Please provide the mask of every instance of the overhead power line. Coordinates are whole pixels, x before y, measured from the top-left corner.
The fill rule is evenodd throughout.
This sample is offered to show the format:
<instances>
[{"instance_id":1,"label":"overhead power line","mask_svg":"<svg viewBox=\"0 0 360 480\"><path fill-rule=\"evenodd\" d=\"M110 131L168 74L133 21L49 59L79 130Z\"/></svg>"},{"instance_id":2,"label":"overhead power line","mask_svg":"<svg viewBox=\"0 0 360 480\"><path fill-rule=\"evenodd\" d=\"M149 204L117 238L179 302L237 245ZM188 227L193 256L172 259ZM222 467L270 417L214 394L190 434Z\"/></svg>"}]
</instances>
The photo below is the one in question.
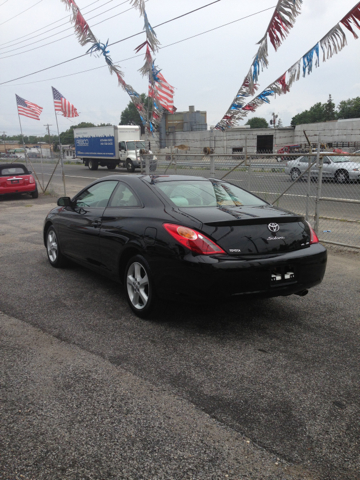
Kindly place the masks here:
<instances>
[{"instance_id":1,"label":"overhead power line","mask_svg":"<svg viewBox=\"0 0 360 480\"><path fill-rule=\"evenodd\" d=\"M54 30L54 28L59 28L65 25L68 25L68 21L60 25L35 36L11 45L8 45L4 47L0 47L0 51L7 48L11 48L11 52L12 52L43 41L49 38L51 38L64 32L74 28L71 26L61 31L44 38L20 47L14 49L13 47L22 43L27 42L33 39L46 34L47 33ZM89 21L110 11L128 2L128 0L125 0L120 4L90 18L89 17ZM86 13L88 14L102 7L108 3L109 3L115 0L110 0L102 5ZM132 7L117 15L117 16L132 9ZM21 52L15 55L23 54L34 49L32 49L25 52ZM106 20L114 18L115 16L107 18ZM11 53L9 52L2 52L4 54ZM40 47L45 46L49 44L45 44ZM0 57L3 58L9 58L7 57ZM98 25L97 23L93 26ZM62 38L67 38L66 36Z\"/></svg>"},{"instance_id":2,"label":"overhead power line","mask_svg":"<svg viewBox=\"0 0 360 480\"><path fill-rule=\"evenodd\" d=\"M34 31L17 38L4 43L1 45L6 45L10 43L11 44L16 41L26 37L55 24L63 20L68 19L68 15L57 20L56 21L46 25L43 27L39 28ZM82 9L83 11L88 8L94 4L99 2L101 0L95 0L95 1L86 6ZM54 27L58 29L61 25L58 27ZM9 0L5 0L7 1L3 3L5 3ZM102 6L98 7L96 8L102 8L100 7ZM0 5L1 7L3 4ZM91 12L86 12L88 13L92 12L90 11ZM62 24L65 25L65 24L66 23ZM43 32L46 33L48 32Z\"/></svg>"},{"instance_id":3,"label":"overhead power line","mask_svg":"<svg viewBox=\"0 0 360 480\"><path fill-rule=\"evenodd\" d=\"M274 6L268 8L240 18L205 31L172 43L164 46L160 47L160 51L161 50L186 41L224 27L248 18L262 13L266 11L274 8ZM20 84L15 85L25 85L44 82L77 75L104 68L107 68L107 65L102 65L102 66L80 71L74 73L61 76L58 76L44 80L42 80ZM142 57L144 54L139 54L127 58L115 61L114 63L122 63L138 57Z\"/></svg>"},{"instance_id":4,"label":"overhead power line","mask_svg":"<svg viewBox=\"0 0 360 480\"><path fill-rule=\"evenodd\" d=\"M65 64L83 57L90 54L89 53L86 53L59 63L31 73L5 82L1 82L0 85L3 85L26 77L31 76L36 74L56 67ZM183 14L161 23L153 27L153 29L179 19L196 12L214 4L219 2L221 0L216 0L208 4ZM108 47L117 44L134 37L145 33L142 31L112 43L108 45ZM53 43L55 42L50 42Z\"/></svg>"},{"instance_id":5,"label":"overhead power line","mask_svg":"<svg viewBox=\"0 0 360 480\"><path fill-rule=\"evenodd\" d=\"M40 0L40 1L23 11L13 17L12 17L9 19L1 23L0 22L0 26L14 19L31 9L43 1L44 0Z\"/></svg>"},{"instance_id":6,"label":"overhead power line","mask_svg":"<svg viewBox=\"0 0 360 480\"><path fill-rule=\"evenodd\" d=\"M73 35L73 33L61 38L45 44L16 54L12 54L7 56L0 57L0 60L12 57L33 51L39 49L67 38ZM91 26L93 27L99 24L112 19L129 11L133 9L133 7L131 7L126 10L119 13L97 23ZM48 38L52 38L52 37L69 30L73 29L72 25L64 30L32 43L31 45L42 41ZM109 9L104 12L94 16L89 19L89 21L117 7L122 5L128 1L126 0L119 5L110 9ZM17 50L23 48L27 48L25 46L10 50L12 51ZM6 54L11 52L3 52ZM10 47L5 47L8 48Z\"/></svg>"}]
</instances>

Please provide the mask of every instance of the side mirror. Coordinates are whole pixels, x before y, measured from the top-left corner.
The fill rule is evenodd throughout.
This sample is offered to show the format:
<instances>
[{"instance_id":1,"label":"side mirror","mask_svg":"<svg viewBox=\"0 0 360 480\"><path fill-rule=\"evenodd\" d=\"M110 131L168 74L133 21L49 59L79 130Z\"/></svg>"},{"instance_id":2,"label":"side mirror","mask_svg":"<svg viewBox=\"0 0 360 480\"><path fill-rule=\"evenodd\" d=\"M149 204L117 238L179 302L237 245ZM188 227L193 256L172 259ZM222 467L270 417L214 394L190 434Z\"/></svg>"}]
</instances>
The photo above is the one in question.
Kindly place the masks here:
<instances>
[{"instance_id":1,"label":"side mirror","mask_svg":"<svg viewBox=\"0 0 360 480\"><path fill-rule=\"evenodd\" d=\"M32 171L28 171L29 174L32 174Z\"/></svg>"},{"instance_id":2,"label":"side mirror","mask_svg":"<svg viewBox=\"0 0 360 480\"><path fill-rule=\"evenodd\" d=\"M60 197L57 201L57 205L60 206L68 207L72 207L72 203L70 197Z\"/></svg>"}]
</instances>

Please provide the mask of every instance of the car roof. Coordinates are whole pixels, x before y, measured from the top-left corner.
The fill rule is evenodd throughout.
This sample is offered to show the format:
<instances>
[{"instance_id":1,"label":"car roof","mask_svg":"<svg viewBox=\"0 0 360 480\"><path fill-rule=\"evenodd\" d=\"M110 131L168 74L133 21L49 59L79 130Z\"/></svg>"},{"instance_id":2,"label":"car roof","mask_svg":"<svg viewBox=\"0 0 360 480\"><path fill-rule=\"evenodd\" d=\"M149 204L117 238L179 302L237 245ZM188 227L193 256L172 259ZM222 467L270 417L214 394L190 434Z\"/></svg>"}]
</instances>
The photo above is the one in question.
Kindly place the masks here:
<instances>
[{"instance_id":1,"label":"car roof","mask_svg":"<svg viewBox=\"0 0 360 480\"><path fill-rule=\"evenodd\" d=\"M3 163L5 164L0 164L0 169L7 168L23 168L27 174L28 171L27 168L24 164L18 163Z\"/></svg>"},{"instance_id":2,"label":"car roof","mask_svg":"<svg viewBox=\"0 0 360 480\"><path fill-rule=\"evenodd\" d=\"M154 183L174 181L207 181L210 179L200 176L176 175L154 175L156 174L148 175L144 175L140 174L136 175L126 175L117 174L113 175L110 175L94 181L93 183L104 180L118 180L124 181L130 183L135 183L139 181L150 183ZM220 181L219 179L211 179L213 180Z\"/></svg>"}]
</instances>

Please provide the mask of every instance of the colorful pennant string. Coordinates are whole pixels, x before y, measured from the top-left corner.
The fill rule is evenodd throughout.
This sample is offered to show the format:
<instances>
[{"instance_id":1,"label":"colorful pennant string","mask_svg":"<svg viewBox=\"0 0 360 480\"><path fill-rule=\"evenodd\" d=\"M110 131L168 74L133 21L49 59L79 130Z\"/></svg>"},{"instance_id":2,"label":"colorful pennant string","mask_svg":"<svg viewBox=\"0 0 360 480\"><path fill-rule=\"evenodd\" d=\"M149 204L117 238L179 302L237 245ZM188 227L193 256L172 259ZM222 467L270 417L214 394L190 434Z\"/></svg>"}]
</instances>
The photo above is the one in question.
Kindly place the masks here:
<instances>
[{"instance_id":1,"label":"colorful pennant string","mask_svg":"<svg viewBox=\"0 0 360 480\"><path fill-rule=\"evenodd\" d=\"M314 63L317 68L319 65L319 43L317 43L312 49L303 56L303 74L304 78L306 75L306 71L309 75L312 71L313 64ZM315 62L313 62L315 54L316 54Z\"/></svg>"},{"instance_id":2,"label":"colorful pennant string","mask_svg":"<svg viewBox=\"0 0 360 480\"><path fill-rule=\"evenodd\" d=\"M291 30L294 25L295 21L301 10L302 0L278 0L276 7L264 36L258 43L259 47L248 73L236 96L225 115L215 128L222 130L234 125L247 114L243 112L244 98L254 94L258 87L257 83L260 73L263 69L268 67L268 36L276 52ZM231 116L231 121L226 117Z\"/></svg>"},{"instance_id":3,"label":"colorful pennant string","mask_svg":"<svg viewBox=\"0 0 360 480\"><path fill-rule=\"evenodd\" d=\"M72 13L71 17L71 21L74 25L76 35L80 44L83 46L91 42L91 46L87 51L87 53L94 54L103 55L111 74L115 73L118 80L118 85L122 87L129 95L132 101L141 115L140 116L144 125L147 125L147 112L145 107L141 101L140 95L134 90L132 86L127 84L124 79L119 66L114 64L109 54L108 46L109 40L105 44L100 42L95 36L80 11L74 0L61 0ZM133 0L133 3L140 3L144 0Z\"/></svg>"},{"instance_id":4,"label":"colorful pennant string","mask_svg":"<svg viewBox=\"0 0 360 480\"><path fill-rule=\"evenodd\" d=\"M359 30L360 28L360 2L353 7L353 8L341 21L341 22L353 35L356 40L358 37L351 24L352 22Z\"/></svg>"},{"instance_id":5,"label":"colorful pennant string","mask_svg":"<svg viewBox=\"0 0 360 480\"><path fill-rule=\"evenodd\" d=\"M164 108L168 110L167 103L162 102L160 92L163 83L167 83L159 75L161 70L155 65L155 59L153 59L152 54L158 51L160 46L160 43L153 28L151 26L148 19L145 8L145 0L130 0L130 4L135 8L139 10L140 15L144 17L144 28L146 35L146 41L139 45L135 50L137 53L146 47L144 59L144 65L139 70L142 76L148 76L149 82L149 95L152 99L152 114L151 121L149 121L148 129L153 132L153 126L158 126L164 112ZM173 108L169 111L173 112Z\"/></svg>"},{"instance_id":6,"label":"colorful pennant string","mask_svg":"<svg viewBox=\"0 0 360 480\"><path fill-rule=\"evenodd\" d=\"M242 108L242 117L246 116L249 111L254 112L257 108L265 103L269 103L269 97L284 94L288 92L295 81L300 80L301 68L301 61L303 65L303 76L309 75L312 71L313 65L320 66L319 45L322 49L323 53L323 62L339 52L347 45L347 39L345 34L340 25L342 22L354 36L356 40L358 37L352 29L348 27L351 21L360 29L360 22L353 20L360 18L360 2L311 49L295 63L277 80ZM234 125L234 116L224 115L223 120L227 127Z\"/></svg>"}]
</instances>

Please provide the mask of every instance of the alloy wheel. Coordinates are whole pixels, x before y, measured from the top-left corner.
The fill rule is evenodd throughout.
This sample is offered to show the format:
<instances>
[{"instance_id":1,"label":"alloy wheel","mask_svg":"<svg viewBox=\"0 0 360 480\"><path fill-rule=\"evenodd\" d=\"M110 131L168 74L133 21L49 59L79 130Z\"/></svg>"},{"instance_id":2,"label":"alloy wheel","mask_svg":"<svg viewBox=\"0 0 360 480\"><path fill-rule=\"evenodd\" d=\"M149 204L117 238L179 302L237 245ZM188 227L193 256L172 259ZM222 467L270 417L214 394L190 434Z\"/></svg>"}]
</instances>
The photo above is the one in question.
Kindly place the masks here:
<instances>
[{"instance_id":1,"label":"alloy wheel","mask_svg":"<svg viewBox=\"0 0 360 480\"><path fill-rule=\"evenodd\" d=\"M142 264L138 262L133 262L129 267L127 273L127 288L128 296L133 306L136 310L140 310L144 309L147 305L149 300L149 280L148 275L146 270Z\"/></svg>"},{"instance_id":2,"label":"alloy wheel","mask_svg":"<svg viewBox=\"0 0 360 480\"><path fill-rule=\"evenodd\" d=\"M50 229L48 233L47 240L47 250L49 259L51 263L55 263L57 259L58 255L58 244L56 234L54 230Z\"/></svg>"}]
</instances>

